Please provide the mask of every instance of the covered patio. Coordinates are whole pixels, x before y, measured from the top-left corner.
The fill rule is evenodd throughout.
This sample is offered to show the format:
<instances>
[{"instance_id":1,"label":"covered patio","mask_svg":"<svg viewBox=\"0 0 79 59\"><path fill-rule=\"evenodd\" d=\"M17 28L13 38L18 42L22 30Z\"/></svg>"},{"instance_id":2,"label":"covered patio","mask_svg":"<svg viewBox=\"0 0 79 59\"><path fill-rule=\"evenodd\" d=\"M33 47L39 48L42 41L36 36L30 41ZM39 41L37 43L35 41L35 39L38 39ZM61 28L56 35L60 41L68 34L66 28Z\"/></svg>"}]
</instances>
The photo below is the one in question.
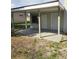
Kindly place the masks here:
<instances>
[{"instance_id":1,"label":"covered patio","mask_svg":"<svg viewBox=\"0 0 79 59\"><path fill-rule=\"evenodd\" d=\"M24 30L20 30L15 33L20 33L24 35L34 37L46 39L53 39L57 40L55 39L60 40L62 38L62 34L59 33L61 33L60 29L60 25L61 21L60 23L61 19L60 15L63 10L64 12L64 7L57 1L48 3L33 5L24 7L16 8L12 9L12 16L13 17L13 14L16 12L21 12L25 13L25 22L26 26L25 24L26 29ZM53 31L44 29L43 30L41 26L42 24L41 19L40 15L41 17L41 13L51 13L52 12L57 12L58 13L57 16L57 31ZM37 26L38 24L37 29L34 29L32 25L33 25L31 22L31 25L29 29L27 27L27 18L28 16L30 20L32 15L33 14L37 14L38 19L38 23ZM14 25L14 18L13 18L12 18L13 22ZM51 22L51 24L50 27L52 24ZM30 21L32 22L32 20ZM13 28L15 28L14 26ZM36 25L35 24L35 26L36 26Z\"/></svg>"}]
</instances>

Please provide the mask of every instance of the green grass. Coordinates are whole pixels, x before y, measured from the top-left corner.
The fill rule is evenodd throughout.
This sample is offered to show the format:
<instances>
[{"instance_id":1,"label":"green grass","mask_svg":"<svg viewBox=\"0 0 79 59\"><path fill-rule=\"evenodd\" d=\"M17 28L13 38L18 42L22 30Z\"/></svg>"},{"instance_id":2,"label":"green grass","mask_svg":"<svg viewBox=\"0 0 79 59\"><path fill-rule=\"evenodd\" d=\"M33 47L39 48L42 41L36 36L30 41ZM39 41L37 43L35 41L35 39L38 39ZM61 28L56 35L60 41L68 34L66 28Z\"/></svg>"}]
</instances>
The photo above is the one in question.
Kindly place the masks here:
<instances>
[{"instance_id":1,"label":"green grass","mask_svg":"<svg viewBox=\"0 0 79 59\"><path fill-rule=\"evenodd\" d=\"M30 28L30 22L28 21L26 25L25 22L16 23L12 24L11 22L11 36L16 36L15 32L18 30L22 29L26 29L25 25L26 26L27 24L27 28ZM14 26L14 30L13 28Z\"/></svg>"},{"instance_id":2,"label":"green grass","mask_svg":"<svg viewBox=\"0 0 79 59\"><path fill-rule=\"evenodd\" d=\"M27 25L27 28L31 27L30 26L30 22L28 20L27 23L26 25L25 23L26 22L14 23L14 28L17 29L25 29L25 26ZM13 25L11 22L11 27L12 29Z\"/></svg>"}]
</instances>

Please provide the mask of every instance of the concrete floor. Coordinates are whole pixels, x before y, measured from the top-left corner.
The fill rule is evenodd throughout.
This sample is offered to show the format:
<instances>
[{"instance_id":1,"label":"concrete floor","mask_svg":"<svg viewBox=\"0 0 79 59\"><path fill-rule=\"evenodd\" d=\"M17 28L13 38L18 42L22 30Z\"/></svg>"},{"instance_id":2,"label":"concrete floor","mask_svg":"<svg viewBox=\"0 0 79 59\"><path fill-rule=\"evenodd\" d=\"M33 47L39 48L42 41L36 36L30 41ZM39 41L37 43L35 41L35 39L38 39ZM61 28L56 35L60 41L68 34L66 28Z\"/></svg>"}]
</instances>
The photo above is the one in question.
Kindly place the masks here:
<instances>
[{"instance_id":1,"label":"concrete floor","mask_svg":"<svg viewBox=\"0 0 79 59\"><path fill-rule=\"evenodd\" d=\"M56 42L60 42L62 38L62 37L61 33L60 35L58 35L55 33L43 32L41 34L41 38L39 39L44 39ZM39 34L38 33L33 36L31 37L35 38L39 38Z\"/></svg>"},{"instance_id":2,"label":"concrete floor","mask_svg":"<svg viewBox=\"0 0 79 59\"><path fill-rule=\"evenodd\" d=\"M50 40L56 42L60 42L62 39L62 37L66 37L65 40L67 40L67 36L62 34L58 35L57 33L44 30L42 30L41 34L41 38L39 39L43 39ZM39 35L38 30L32 29L28 29L26 30L20 30L16 32L16 33L20 34L31 37L35 38L39 38Z\"/></svg>"}]
</instances>

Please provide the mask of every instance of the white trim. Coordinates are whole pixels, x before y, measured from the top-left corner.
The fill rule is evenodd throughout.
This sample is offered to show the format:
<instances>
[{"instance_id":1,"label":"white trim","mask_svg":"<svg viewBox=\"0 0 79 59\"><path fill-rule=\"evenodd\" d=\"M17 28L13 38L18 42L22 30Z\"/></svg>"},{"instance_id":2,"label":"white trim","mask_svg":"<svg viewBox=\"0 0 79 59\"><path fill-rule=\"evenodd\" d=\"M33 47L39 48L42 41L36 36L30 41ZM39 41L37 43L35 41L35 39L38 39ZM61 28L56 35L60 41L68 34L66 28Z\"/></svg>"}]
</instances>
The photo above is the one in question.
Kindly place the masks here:
<instances>
[{"instance_id":1,"label":"white trim","mask_svg":"<svg viewBox=\"0 0 79 59\"><path fill-rule=\"evenodd\" d=\"M40 20L40 11L39 13L38 19L39 27L39 39L41 36L41 28L40 25L41 27Z\"/></svg>"},{"instance_id":2,"label":"white trim","mask_svg":"<svg viewBox=\"0 0 79 59\"><path fill-rule=\"evenodd\" d=\"M60 16L58 14L58 36L60 33Z\"/></svg>"},{"instance_id":3,"label":"white trim","mask_svg":"<svg viewBox=\"0 0 79 59\"><path fill-rule=\"evenodd\" d=\"M51 14L51 32L52 30L52 12Z\"/></svg>"}]
</instances>

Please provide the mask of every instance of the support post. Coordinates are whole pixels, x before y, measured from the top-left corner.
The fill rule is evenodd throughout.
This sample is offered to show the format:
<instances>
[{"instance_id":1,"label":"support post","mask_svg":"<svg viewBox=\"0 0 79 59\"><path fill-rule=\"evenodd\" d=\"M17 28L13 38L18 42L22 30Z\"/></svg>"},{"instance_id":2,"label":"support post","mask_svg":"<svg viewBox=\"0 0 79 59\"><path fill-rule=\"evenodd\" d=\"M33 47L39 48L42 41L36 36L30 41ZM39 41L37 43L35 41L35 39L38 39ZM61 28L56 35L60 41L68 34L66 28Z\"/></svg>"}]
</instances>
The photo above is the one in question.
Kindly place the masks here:
<instances>
[{"instance_id":1,"label":"support post","mask_svg":"<svg viewBox=\"0 0 79 59\"><path fill-rule=\"evenodd\" d=\"M15 31L14 22L14 13L12 11L11 15L12 19L11 18L12 26L12 30L15 35Z\"/></svg>"},{"instance_id":2,"label":"support post","mask_svg":"<svg viewBox=\"0 0 79 59\"><path fill-rule=\"evenodd\" d=\"M41 36L41 28L40 25L41 27L40 22L40 11L39 13L38 19L39 27L39 39Z\"/></svg>"},{"instance_id":3,"label":"support post","mask_svg":"<svg viewBox=\"0 0 79 59\"><path fill-rule=\"evenodd\" d=\"M60 35L60 7L58 5L58 35Z\"/></svg>"},{"instance_id":4,"label":"support post","mask_svg":"<svg viewBox=\"0 0 79 59\"><path fill-rule=\"evenodd\" d=\"M25 27L27 30L27 12L25 12Z\"/></svg>"}]
</instances>

